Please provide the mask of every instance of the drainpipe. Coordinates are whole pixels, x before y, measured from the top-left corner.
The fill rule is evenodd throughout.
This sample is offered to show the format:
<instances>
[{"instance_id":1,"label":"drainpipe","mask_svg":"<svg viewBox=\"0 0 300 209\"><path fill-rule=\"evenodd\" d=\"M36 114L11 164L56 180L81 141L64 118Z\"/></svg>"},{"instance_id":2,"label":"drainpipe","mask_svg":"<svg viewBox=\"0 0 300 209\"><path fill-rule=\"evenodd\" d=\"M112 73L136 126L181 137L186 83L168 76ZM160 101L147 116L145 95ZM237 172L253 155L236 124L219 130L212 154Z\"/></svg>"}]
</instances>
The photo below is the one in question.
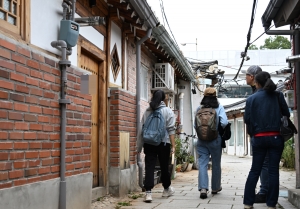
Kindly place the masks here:
<instances>
[{"instance_id":1,"label":"drainpipe","mask_svg":"<svg viewBox=\"0 0 300 209\"><path fill-rule=\"evenodd\" d=\"M61 143L60 156L60 183L59 204L59 209L66 209L66 194L65 167L66 145L65 141L66 129L66 104L70 104L71 103L69 99L66 99L65 94L66 96L67 83L66 66L70 66L71 62L66 59L67 53L67 45L65 41L59 40L60 41L55 41L51 42L51 46L60 50L61 50L62 54L62 58L59 62L59 64L61 72L61 98L59 99L61 115L60 134Z\"/></svg>"},{"instance_id":2,"label":"drainpipe","mask_svg":"<svg viewBox=\"0 0 300 209\"><path fill-rule=\"evenodd\" d=\"M300 65L299 61L294 63L295 67L296 81L296 90L297 110L298 132L300 129ZM295 55L299 55L300 53L300 34L298 33L296 33L294 37L295 40L294 45L295 43L294 49ZM300 143L299 138L300 134L299 133L297 134L298 138L298 157L300 154ZM298 182L300 182L300 180L296 178L296 188L300 188L300 185L297 185ZM299 161L298 164L300 164L300 156L298 160ZM298 168L299 170L299 167Z\"/></svg>"},{"instance_id":3,"label":"drainpipe","mask_svg":"<svg viewBox=\"0 0 300 209\"><path fill-rule=\"evenodd\" d=\"M150 28L147 30L147 34L136 43L136 97L137 113L137 117L136 115L137 121L137 137L139 137L141 133L140 134L141 129L140 114L140 96L141 83L140 76L141 56L141 44L147 40L151 36L152 28ZM138 170L139 174L139 185L142 189L144 187L143 184L143 163L141 159L140 154L137 154L137 164L139 168Z\"/></svg>"},{"instance_id":4,"label":"drainpipe","mask_svg":"<svg viewBox=\"0 0 300 209\"><path fill-rule=\"evenodd\" d=\"M191 112L190 110L191 118L191 122L192 132L192 136L196 135L195 134L194 125L194 120L193 109L194 111L193 102L193 95L195 94L190 93L190 104ZM194 158L194 167L198 168L196 161L197 162L196 156L197 158L196 146L197 142L197 138L192 138L192 151ZM192 92L192 88L193 86L192 82L190 82L190 92Z\"/></svg>"}]
</instances>

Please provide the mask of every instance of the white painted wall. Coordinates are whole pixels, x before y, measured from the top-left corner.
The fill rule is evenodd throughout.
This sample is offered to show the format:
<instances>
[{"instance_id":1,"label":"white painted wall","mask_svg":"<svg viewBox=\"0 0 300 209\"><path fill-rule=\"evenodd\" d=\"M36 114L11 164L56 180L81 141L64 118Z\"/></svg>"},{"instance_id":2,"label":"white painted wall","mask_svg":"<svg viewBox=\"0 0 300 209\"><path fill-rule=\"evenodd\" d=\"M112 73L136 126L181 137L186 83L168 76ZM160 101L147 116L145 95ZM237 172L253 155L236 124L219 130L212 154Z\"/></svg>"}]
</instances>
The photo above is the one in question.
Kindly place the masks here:
<instances>
[{"instance_id":1,"label":"white painted wall","mask_svg":"<svg viewBox=\"0 0 300 209\"><path fill-rule=\"evenodd\" d=\"M60 27L60 23L62 16L63 9L61 5L63 0L31 0L31 44L35 45L39 47L55 54L60 55L61 53L60 51L50 46L50 42L58 40L58 38ZM88 26L89 27L80 27L80 34L100 49L103 50L104 48L104 36L92 27ZM72 48L72 55L68 57L72 65L77 66L77 46ZM80 17L80 16L76 14L76 17Z\"/></svg>"},{"instance_id":2,"label":"white painted wall","mask_svg":"<svg viewBox=\"0 0 300 209\"><path fill-rule=\"evenodd\" d=\"M53 41L57 41L58 37L60 25L60 21L62 18L62 5L61 7L62 1L60 0L42 0L44 1L36 0L31 0L31 16L30 14L31 20L30 24L31 26L31 44L35 45L41 48L56 54L61 54L57 49L54 48L49 44Z\"/></svg>"},{"instance_id":3,"label":"white painted wall","mask_svg":"<svg viewBox=\"0 0 300 209\"><path fill-rule=\"evenodd\" d=\"M112 72L112 68L110 65L110 82L119 86L122 86L122 33L121 28L120 28L113 22L112 21L111 28L111 32L110 53L111 53L115 44L116 44L119 57L120 65L120 70L116 80L115 82L114 79Z\"/></svg>"}]
</instances>

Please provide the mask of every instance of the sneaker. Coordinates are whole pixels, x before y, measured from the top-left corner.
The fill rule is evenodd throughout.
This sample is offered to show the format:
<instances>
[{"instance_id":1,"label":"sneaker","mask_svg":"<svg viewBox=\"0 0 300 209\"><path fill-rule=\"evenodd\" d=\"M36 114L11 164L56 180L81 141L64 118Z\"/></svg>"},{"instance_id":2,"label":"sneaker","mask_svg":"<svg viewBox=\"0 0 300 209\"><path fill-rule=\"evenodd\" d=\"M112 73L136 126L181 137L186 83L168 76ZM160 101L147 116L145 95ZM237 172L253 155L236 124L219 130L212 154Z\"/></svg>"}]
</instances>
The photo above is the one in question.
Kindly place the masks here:
<instances>
[{"instance_id":1,"label":"sneaker","mask_svg":"<svg viewBox=\"0 0 300 209\"><path fill-rule=\"evenodd\" d=\"M276 207L268 207L268 209L276 209Z\"/></svg>"},{"instance_id":2,"label":"sneaker","mask_svg":"<svg viewBox=\"0 0 300 209\"><path fill-rule=\"evenodd\" d=\"M150 192L146 192L144 199L144 202L151 203L152 201L152 193Z\"/></svg>"},{"instance_id":3,"label":"sneaker","mask_svg":"<svg viewBox=\"0 0 300 209\"><path fill-rule=\"evenodd\" d=\"M266 203L266 194L257 193L255 197L255 202L253 203Z\"/></svg>"},{"instance_id":4,"label":"sneaker","mask_svg":"<svg viewBox=\"0 0 300 209\"><path fill-rule=\"evenodd\" d=\"M202 199L206 199L207 197L207 193L208 193L207 189L201 189L200 192L200 198Z\"/></svg>"},{"instance_id":5,"label":"sneaker","mask_svg":"<svg viewBox=\"0 0 300 209\"><path fill-rule=\"evenodd\" d=\"M164 189L163 192L162 197L167 197L172 196L175 192L174 188L172 187L167 188L169 189Z\"/></svg>"},{"instance_id":6,"label":"sneaker","mask_svg":"<svg viewBox=\"0 0 300 209\"><path fill-rule=\"evenodd\" d=\"M253 206L248 205L244 205L244 209L253 209Z\"/></svg>"},{"instance_id":7,"label":"sneaker","mask_svg":"<svg viewBox=\"0 0 300 209\"><path fill-rule=\"evenodd\" d=\"M212 194L216 194L222 190L222 187L219 188L221 189L216 190L212 190Z\"/></svg>"}]
</instances>

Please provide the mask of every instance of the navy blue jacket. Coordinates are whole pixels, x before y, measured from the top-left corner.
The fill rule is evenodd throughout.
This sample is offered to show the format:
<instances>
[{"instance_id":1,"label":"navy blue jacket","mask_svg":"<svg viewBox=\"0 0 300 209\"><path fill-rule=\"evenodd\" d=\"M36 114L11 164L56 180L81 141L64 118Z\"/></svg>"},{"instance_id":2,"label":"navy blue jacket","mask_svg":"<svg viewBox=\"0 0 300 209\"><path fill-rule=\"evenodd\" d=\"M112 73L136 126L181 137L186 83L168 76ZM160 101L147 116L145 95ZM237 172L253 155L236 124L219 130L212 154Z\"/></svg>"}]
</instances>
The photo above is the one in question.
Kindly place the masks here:
<instances>
[{"instance_id":1,"label":"navy blue jacket","mask_svg":"<svg viewBox=\"0 0 300 209\"><path fill-rule=\"evenodd\" d=\"M271 93L267 93L264 89L258 89L256 93L247 98L244 116L244 120L247 126L247 131L250 136L252 136L258 133L265 132L276 131L280 131L281 119L281 115L280 108L278 102L278 93L279 95L279 99L283 115L289 118L290 116L289 110L286 102L282 93L276 91Z\"/></svg>"}]
</instances>

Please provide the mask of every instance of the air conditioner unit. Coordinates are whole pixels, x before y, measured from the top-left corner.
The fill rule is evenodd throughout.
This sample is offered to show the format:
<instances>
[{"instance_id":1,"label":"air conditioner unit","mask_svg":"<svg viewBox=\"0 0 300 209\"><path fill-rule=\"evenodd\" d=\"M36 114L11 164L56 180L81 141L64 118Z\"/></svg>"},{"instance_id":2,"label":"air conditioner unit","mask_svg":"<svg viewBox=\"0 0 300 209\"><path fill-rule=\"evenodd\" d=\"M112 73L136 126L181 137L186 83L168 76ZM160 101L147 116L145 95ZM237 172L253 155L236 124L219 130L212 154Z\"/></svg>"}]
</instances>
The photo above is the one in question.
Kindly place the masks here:
<instances>
[{"instance_id":1,"label":"air conditioner unit","mask_svg":"<svg viewBox=\"0 0 300 209\"><path fill-rule=\"evenodd\" d=\"M155 65L155 69L153 70L152 79L152 90L161 89L167 92L169 91L174 92L174 70L172 66L168 63L156 63Z\"/></svg>"}]
</instances>

